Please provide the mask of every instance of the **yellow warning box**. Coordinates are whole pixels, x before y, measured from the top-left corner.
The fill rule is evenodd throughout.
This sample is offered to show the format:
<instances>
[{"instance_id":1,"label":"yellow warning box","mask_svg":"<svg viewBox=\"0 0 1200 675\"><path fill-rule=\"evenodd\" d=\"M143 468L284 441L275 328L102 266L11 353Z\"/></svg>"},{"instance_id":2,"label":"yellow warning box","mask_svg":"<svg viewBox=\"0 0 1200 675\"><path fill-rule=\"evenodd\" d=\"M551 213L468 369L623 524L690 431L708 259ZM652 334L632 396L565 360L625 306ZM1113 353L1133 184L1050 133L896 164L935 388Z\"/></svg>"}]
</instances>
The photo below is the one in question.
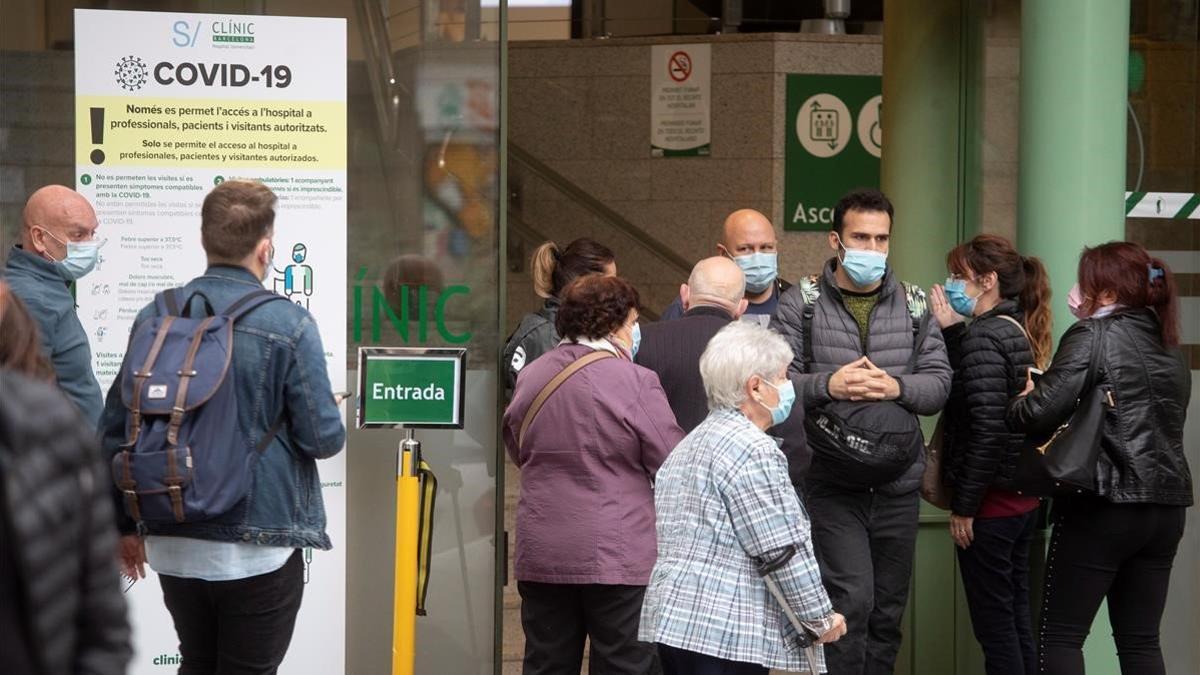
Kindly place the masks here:
<instances>
[{"instance_id":1,"label":"yellow warning box","mask_svg":"<svg viewBox=\"0 0 1200 675\"><path fill-rule=\"evenodd\" d=\"M264 101L80 96L76 98L77 165L105 167L115 166L256 168L331 170L346 168L346 106L344 102L319 101Z\"/></svg>"}]
</instances>

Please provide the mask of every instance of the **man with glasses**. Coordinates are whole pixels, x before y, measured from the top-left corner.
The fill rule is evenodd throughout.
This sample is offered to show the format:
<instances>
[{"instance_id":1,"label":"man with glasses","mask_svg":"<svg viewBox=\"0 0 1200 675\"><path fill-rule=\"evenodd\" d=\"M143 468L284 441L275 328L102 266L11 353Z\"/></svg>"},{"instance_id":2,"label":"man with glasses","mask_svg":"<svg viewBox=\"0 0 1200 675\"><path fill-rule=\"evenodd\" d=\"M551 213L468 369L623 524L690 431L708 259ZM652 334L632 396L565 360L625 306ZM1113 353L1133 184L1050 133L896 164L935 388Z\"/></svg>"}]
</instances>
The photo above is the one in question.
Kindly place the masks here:
<instances>
[{"instance_id":1,"label":"man with glasses","mask_svg":"<svg viewBox=\"0 0 1200 675\"><path fill-rule=\"evenodd\" d=\"M98 423L103 404L100 388L92 369L89 340L77 315L72 285L95 268L101 243L95 238L98 222L94 209L82 195L62 185L48 185L34 192L23 209L21 243L13 246L3 274L14 294L24 302L37 321L45 353L52 363L59 386L93 426Z\"/></svg>"}]
</instances>

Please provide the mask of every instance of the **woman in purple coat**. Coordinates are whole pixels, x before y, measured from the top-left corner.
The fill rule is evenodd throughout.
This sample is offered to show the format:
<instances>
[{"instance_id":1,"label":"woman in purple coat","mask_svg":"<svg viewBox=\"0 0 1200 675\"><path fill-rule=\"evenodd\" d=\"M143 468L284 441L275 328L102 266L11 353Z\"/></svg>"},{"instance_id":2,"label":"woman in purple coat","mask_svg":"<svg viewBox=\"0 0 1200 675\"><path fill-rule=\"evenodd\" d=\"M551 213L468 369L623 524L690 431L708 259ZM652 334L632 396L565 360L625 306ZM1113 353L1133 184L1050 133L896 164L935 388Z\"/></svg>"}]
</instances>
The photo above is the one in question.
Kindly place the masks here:
<instances>
[{"instance_id":1,"label":"woman in purple coat","mask_svg":"<svg viewBox=\"0 0 1200 675\"><path fill-rule=\"evenodd\" d=\"M585 637L591 639L590 671L609 674L647 674L655 662L653 646L636 641L642 600L656 556L653 478L669 452L683 437L656 374L632 362L640 338L637 291L624 279L594 275L577 279L565 288L556 322L562 343L522 369L502 424L506 450L521 472L521 495L517 513L515 572L522 601L522 624L526 638L524 674L580 672Z\"/></svg>"}]
</instances>

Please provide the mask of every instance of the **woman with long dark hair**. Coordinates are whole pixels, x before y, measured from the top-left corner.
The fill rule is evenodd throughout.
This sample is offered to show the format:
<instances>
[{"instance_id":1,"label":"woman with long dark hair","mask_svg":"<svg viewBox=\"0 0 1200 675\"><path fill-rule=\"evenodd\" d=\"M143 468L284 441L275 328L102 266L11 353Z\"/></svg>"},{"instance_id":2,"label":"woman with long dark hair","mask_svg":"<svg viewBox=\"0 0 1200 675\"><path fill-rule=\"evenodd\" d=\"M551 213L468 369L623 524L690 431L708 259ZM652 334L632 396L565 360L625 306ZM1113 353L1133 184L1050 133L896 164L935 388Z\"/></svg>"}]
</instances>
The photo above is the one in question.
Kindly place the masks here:
<instances>
[{"instance_id":1,"label":"woman with long dark hair","mask_svg":"<svg viewBox=\"0 0 1200 675\"><path fill-rule=\"evenodd\" d=\"M1037 664L1029 602L1029 556L1039 499L1020 494L1015 470L1025 434L1010 432L1005 419L1007 402L1024 389L1029 368L1045 366L1051 347L1050 289L1045 268L1037 258L1022 257L1007 239L992 235L981 235L953 249L946 258L950 277L944 287L934 287L931 298L932 312L942 326L954 375L943 422L943 480L952 490L950 529L958 548L958 558L974 632L983 649L988 675L1035 673Z\"/></svg>"},{"instance_id":2,"label":"woman with long dark hair","mask_svg":"<svg viewBox=\"0 0 1200 675\"><path fill-rule=\"evenodd\" d=\"M1185 524L1185 509L1193 503L1192 480L1183 449L1183 432L1191 389L1190 372L1179 350L1178 302L1174 279L1168 266L1135 243L1113 242L1085 250L1078 266L1078 289L1068 299L1079 321L1066 332L1046 374L1007 410L1010 427L1047 438L1072 416L1078 402L1098 387L1106 404L1092 493L1056 499L1041 618L1040 672L1068 675L1084 674L1083 645L1101 601L1106 598L1122 674L1155 675L1166 673L1159 643L1159 631L1172 565ZM1095 380L1088 384L1089 365L1098 358Z\"/></svg>"},{"instance_id":3,"label":"woman with long dark hair","mask_svg":"<svg viewBox=\"0 0 1200 675\"><path fill-rule=\"evenodd\" d=\"M531 258L531 271L535 293L545 301L542 308L525 316L506 342L503 355L506 373L506 390L511 395L518 373L529 363L555 347L561 341L556 326L556 318L563 289L578 277L591 274L617 275L614 253L609 248L589 238L578 238L562 249L553 241L546 241L536 249Z\"/></svg>"}]
</instances>

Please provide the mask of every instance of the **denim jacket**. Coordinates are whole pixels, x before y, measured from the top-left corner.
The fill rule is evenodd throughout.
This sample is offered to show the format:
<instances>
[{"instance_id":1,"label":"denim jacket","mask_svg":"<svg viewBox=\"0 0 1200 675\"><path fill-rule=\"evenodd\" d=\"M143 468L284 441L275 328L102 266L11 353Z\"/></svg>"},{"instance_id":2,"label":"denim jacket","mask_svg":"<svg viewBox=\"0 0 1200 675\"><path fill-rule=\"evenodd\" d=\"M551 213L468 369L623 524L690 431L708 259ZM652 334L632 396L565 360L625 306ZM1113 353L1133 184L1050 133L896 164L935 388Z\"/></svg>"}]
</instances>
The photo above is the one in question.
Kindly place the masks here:
<instances>
[{"instance_id":1,"label":"denim jacket","mask_svg":"<svg viewBox=\"0 0 1200 675\"><path fill-rule=\"evenodd\" d=\"M92 369L90 344L87 335L76 313L76 304L69 287L55 264L17 245L12 248L3 275L15 296L21 299L38 323L45 355L51 361L59 386L92 426L96 424L102 409L101 391Z\"/></svg>"},{"instance_id":2,"label":"denim jacket","mask_svg":"<svg viewBox=\"0 0 1200 675\"><path fill-rule=\"evenodd\" d=\"M289 302L270 302L249 312L235 324L232 374L238 394L238 422L251 443L257 444L281 416L284 421L278 433L254 463L250 494L229 512L205 522L142 526L146 534L251 543L262 545L329 549L333 546L325 530L326 518L316 460L335 456L345 445L345 427L327 374L325 353L316 323L307 310ZM249 291L262 287L260 282L245 268L215 265L185 286L185 294L200 290L219 312ZM101 423L103 449L110 460L126 437L126 409L120 398L119 379L109 391ZM139 312L133 328L156 315L153 303ZM134 521L123 516L122 532L133 531Z\"/></svg>"}]
</instances>

